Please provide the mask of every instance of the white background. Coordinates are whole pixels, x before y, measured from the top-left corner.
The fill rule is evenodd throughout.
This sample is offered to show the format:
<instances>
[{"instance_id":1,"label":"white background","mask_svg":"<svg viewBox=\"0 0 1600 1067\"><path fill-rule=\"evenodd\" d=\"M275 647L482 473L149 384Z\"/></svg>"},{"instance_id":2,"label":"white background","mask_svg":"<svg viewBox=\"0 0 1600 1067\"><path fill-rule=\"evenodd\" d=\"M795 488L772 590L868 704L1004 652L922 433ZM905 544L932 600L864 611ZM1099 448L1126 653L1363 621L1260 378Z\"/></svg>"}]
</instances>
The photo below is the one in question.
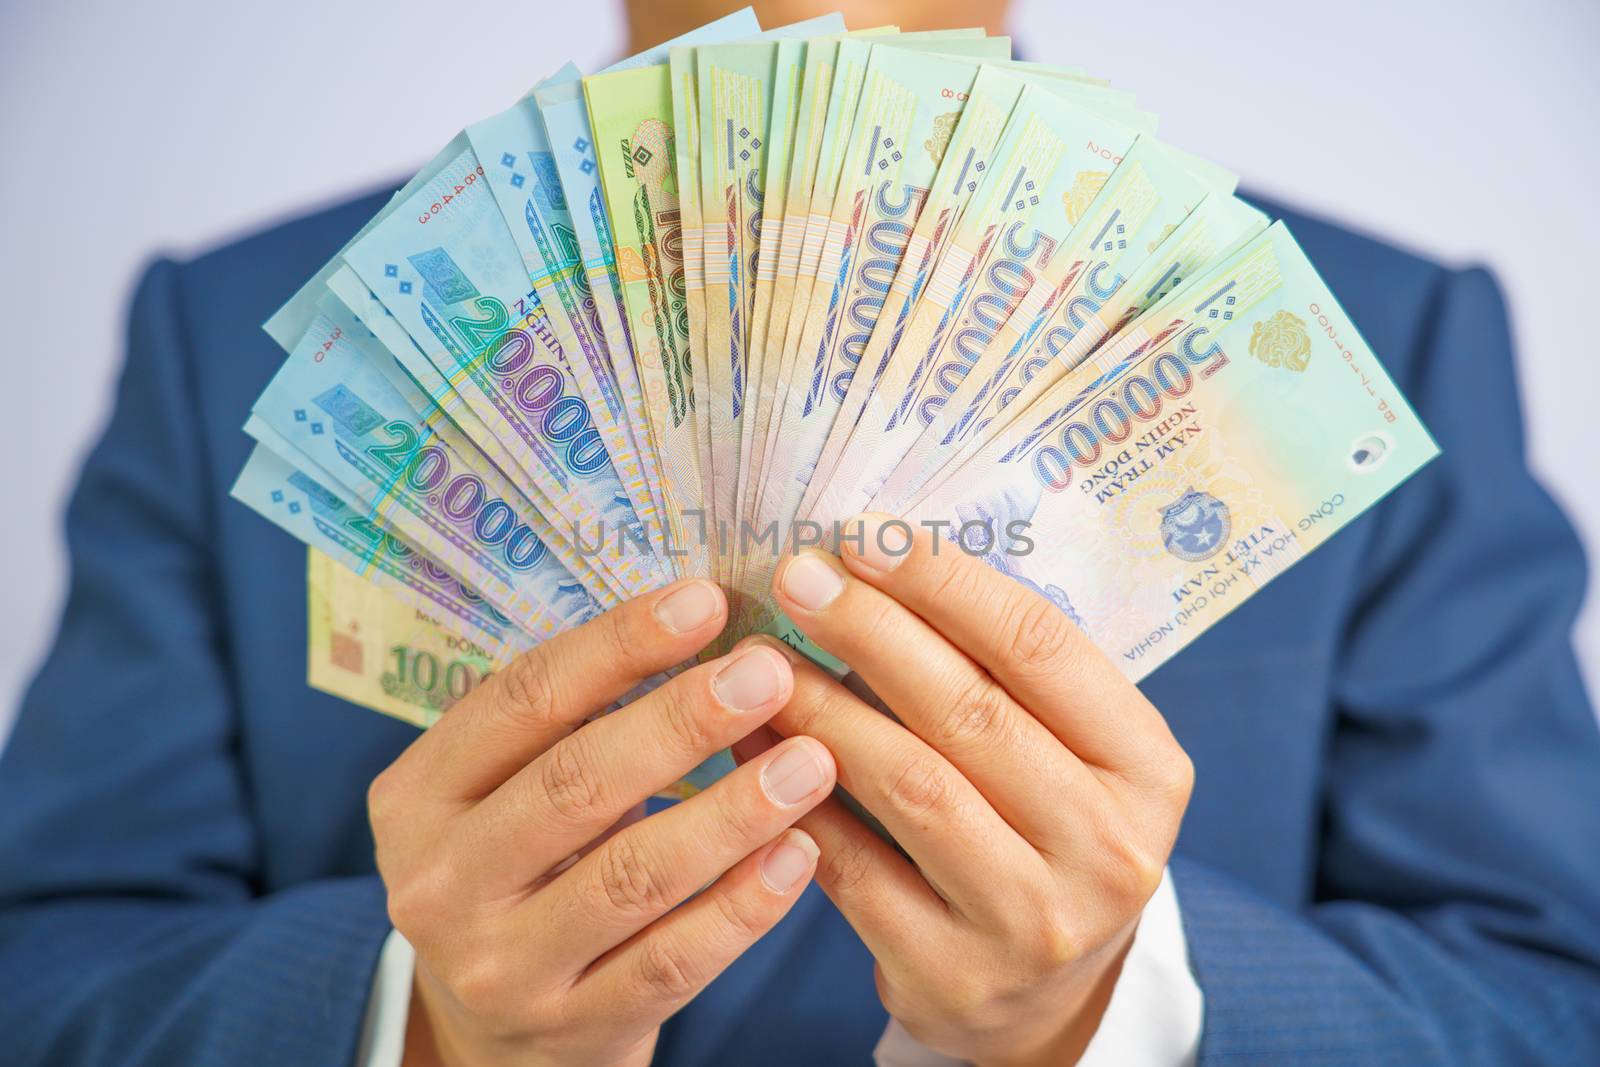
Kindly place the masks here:
<instances>
[{"instance_id":1,"label":"white background","mask_svg":"<svg viewBox=\"0 0 1600 1067\"><path fill-rule=\"evenodd\" d=\"M0 731L54 629L65 582L59 517L77 466L105 418L129 287L143 261L157 251L182 255L408 173L464 123L505 106L565 58L596 66L622 51L621 11L610 2L298 0L78 0L74 3L7 5L0 13L0 294L10 379L3 487L8 510L0 535L8 565L8 601L0 617ZM1242 173L1248 185L1453 262L1486 261L1510 289L1535 466L1596 546L1600 539L1600 477L1594 473L1595 333L1586 327L1600 277L1590 264L1600 230L1597 206L1600 7L1586 0L1462 1L1450 5L1364 0L1312 7L1264 0L1073 2L1030 0L1015 13L1014 33L1032 58L1078 66L1109 77L1163 116L1163 134ZM1578 638L1592 684L1600 674L1600 623L1592 596Z\"/></svg>"}]
</instances>

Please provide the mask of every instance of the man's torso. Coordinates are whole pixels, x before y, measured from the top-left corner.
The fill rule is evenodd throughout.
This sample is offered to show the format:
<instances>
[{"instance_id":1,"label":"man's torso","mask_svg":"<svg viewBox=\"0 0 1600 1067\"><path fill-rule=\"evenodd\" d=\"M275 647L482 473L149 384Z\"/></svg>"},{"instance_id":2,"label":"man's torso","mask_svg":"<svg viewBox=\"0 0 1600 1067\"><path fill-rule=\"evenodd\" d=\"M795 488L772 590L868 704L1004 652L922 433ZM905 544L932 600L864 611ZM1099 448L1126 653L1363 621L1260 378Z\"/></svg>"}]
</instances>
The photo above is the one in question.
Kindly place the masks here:
<instances>
[{"instance_id":1,"label":"man's torso","mask_svg":"<svg viewBox=\"0 0 1600 1067\"><path fill-rule=\"evenodd\" d=\"M372 871L372 851L363 802L367 782L416 735L411 727L308 689L305 680L307 610L302 546L226 496L250 446L240 429L253 401L284 356L259 325L384 202L370 196L223 248L182 269L180 287L210 477L218 599L237 696L236 743L258 826L267 891L322 877ZM1141 687L1166 716L1197 767L1197 785L1178 848L1290 907L1310 895L1319 818L1319 775L1335 714L1332 678L1374 517L1368 515L1290 571L1153 674ZM832 1031L843 1049L875 1040L883 1016L861 1012L860 1003L874 1004L870 958L815 889L780 929L739 963L685 1014L722 1016L699 1032L730 1033L724 1056L746 1035L782 1047L786 1031L807 1044ZM1324 223L1288 215L1289 225L1365 337L1403 387L1438 267ZM785 1007L781 1013L754 1010L769 995ZM714 1050L678 1048L686 1060L712 1056ZM671 1047L681 1029L674 1026L663 1040Z\"/></svg>"}]
</instances>

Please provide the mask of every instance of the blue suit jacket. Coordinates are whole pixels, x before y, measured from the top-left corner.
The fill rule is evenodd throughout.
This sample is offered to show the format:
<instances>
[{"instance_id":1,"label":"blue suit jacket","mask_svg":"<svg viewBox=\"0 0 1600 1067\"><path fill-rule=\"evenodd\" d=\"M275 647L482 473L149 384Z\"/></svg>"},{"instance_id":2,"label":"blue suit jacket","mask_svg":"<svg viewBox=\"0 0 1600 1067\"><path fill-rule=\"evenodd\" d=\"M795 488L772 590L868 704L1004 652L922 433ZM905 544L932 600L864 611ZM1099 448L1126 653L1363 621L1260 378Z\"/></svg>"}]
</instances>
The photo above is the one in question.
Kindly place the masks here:
<instances>
[{"instance_id":1,"label":"blue suit jacket","mask_svg":"<svg viewBox=\"0 0 1600 1067\"><path fill-rule=\"evenodd\" d=\"M1156 673L1144 686L1195 761L1198 782L1173 863L1193 965L1206 996L1204 1063L1600 1063L1600 739L1570 651L1569 632L1585 581L1574 532L1527 472L1504 306L1485 272L1453 272L1323 223L1289 215L1292 229L1444 447L1443 458ZM411 728L306 688L304 549L226 496L249 446L238 426L283 356L258 325L384 201L375 196L271 230L188 263L157 262L138 287L116 410L66 517L73 573L64 622L0 761L0 1048L7 1063L347 1064L353 1054L377 952L389 928L364 810L365 784L415 736ZM657 1062L677 1065L865 1063L884 1023L867 953L824 896L812 889L790 916L666 1027Z\"/></svg>"}]
</instances>

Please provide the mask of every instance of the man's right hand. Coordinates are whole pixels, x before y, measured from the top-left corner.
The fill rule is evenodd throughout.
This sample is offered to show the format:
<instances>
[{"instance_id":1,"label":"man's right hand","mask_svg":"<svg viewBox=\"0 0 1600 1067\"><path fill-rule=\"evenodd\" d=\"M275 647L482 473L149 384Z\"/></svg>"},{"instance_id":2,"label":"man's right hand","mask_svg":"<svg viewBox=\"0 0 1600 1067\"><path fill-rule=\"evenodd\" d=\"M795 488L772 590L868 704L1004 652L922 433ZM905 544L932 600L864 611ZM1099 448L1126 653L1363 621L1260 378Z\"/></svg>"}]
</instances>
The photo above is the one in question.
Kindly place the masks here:
<instances>
[{"instance_id":1,"label":"man's right hand","mask_svg":"<svg viewBox=\"0 0 1600 1067\"><path fill-rule=\"evenodd\" d=\"M646 1064L652 1056L659 1025L781 919L815 872L817 846L792 824L827 796L836 779L833 758L819 741L793 736L690 800L641 819L643 800L764 723L789 700L794 680L783 655L756 645L688 670L615 713L584 723L648 678L695 655L723 628L728 610L722 594L712 583L693 579L644 596L531 651L466 697L374 780L369 808L392 923L416 948L417 962L406 1063Z\"/></svg>"}]
</instances>

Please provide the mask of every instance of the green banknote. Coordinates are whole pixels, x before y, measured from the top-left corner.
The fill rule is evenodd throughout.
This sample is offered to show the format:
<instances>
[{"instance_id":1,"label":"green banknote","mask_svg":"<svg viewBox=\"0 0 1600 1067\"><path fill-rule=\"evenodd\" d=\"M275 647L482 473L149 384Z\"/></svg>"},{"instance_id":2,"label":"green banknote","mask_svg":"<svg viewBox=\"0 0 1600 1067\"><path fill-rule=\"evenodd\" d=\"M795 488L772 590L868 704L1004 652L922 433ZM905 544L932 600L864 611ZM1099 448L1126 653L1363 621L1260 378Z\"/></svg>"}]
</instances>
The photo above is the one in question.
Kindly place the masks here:
<instances>
[{"instance_id":1,"label":"green banknote","mask_svg":"<svg viewBox=\"0 0 1600 1067\"><path fill-rule=\"evenodd\" d=\"M758 470L749 478L742 497L749 503L741 512L758 528L787 524L793 510L776 508L793 476L791 459L776 446L783 433L785 407L777 402L796 387L800 349L818 279L837 269L842 253L838 244L827 241L845 161L856 131L857 111L871 58L877 48L904 48L919 54L999 60L1010 56L1009 38L985 38L979 29L846 38L821 51L813 49L819 69L831 66L831 82L823 109L820 91L813 90L813 108L802 107L794 148L817 154L814 169L809 179L804 212L799 211L792 192L788 217L798 226L804 218L792 283L786 276L789 263L780 251L778 285L767 343L769 350L762 362L763 383L757 391L771 397L758 462L754 444L751 456ZM758 575L737 581L743 587L758 587L763 579ZM781 346L775 325L784 321ZM808 55L807 80L811 79L812 55ZM776 471L778 487L768 489Z\"/></svg>"},{"instance_id":2,"label":"green banknote","mask_svg":"<svg viewBox=\"0 0 1600 1067\"><path fill-rule=\"evenodd\" d=\"M617 274L628 316L627 324L659 454L669 526L684 557L681 562L686 573L710 573L705 530L692 528L695 517L702 519L710 472L703 471L696 408L696 387L690 355L679 193L674 157L670 71L666 64L584 78L584 92L595 133L596 161L613 231Z\"/></svg>"},{"instance_id":3,"label":"green banknote","mask_svg":"<svg viewBox=\"0 0 1600 1067\"><path fill-rule=\"evenodd\" d=\"M681 234L682 268L689 380L695 384L694 405L690 419L694 432L703 493L700 503L707 523L715 521L715 510L704 493L714 489L716 480L711 457L711 439L706 397L709 380L707 353L705 228L700 178L700 116L698 71L700 46L672 48L668 65L672 92L672 142L678 198L678 223ZM719 562L711 558L713 568Z\"/></svg>"},{"instance_id":4,"label":"green banknote","mask_svg":"<svg viewBox=\"0 0 1600 1067\"><path fill-rule=\"evenodd\" d=\"M794 513L849 383L872 332L949 140L980 66L972 60L889 47L871 47L859 102L844 151L811 297L805 311L794 368L783 389L784 403L776 410L784 447L775 454L754 511L759 520L784 522ZM750 571L751 587L760 588L769 568L757 567Z\"/></svg>"},{"instance_id":5,"label":"green banknote","mask_svg":"<svg viewBox=\"0 0 1600 1067\"><path fill-rule=\"evenodd\" d=\"M874 368L878 376L828 482L817 496L809 515L826 523L861 511L919 434L933 412L961 382L952 369L968 367L980 357L1048 263L1061 251L1071 230L1139 135L1134 130L1096 111L1032 85L1024 87L985 173L965 179L975 186L971 198L911 310L893 356Z\"/></svg>"},{"instance_id":6,"label":"green banknote","mask_svg":"<svg viewBox=\"0 0 1600 1067\"><path fill-rule=\"evenodd\" d=\"M1104 87L1078 72L1038 64L1015 61L982 65L953 129L940 129L937 143L940 160L926 200L904 249L868 342L858 359L797 511L801 516L809 516L824 485L828 482L862 411L904 334L908 317L989 166L1010 117L1030 83L1144 132L1153 131L1154 119L1134 107L1130 96Z\"/></svg>"},{"instance_id":7,"label":"green banknote","mask_svg":"<svg viewBox=\"0 0 1600 1067\"><path fill-rule=\"evenodd\" d=\"M744 413L757 260L764 235L765 171L779 43L774 41L708 47L697 50L701 134L697 171L700 178L705 232L705 349L708 374L703 405L713 481L710 509L720 528L735 533L740 432ZM716 573L727 582L736 536L719 536Z\"/></svg>"},{"instance_id":8,"label":"green banknote","mask_svg":"<svg viewBox=\"0 0 1600 1067\"><path fill-rule=\"evenodd\" d=\"M764 306L756 315L765 323L760 355L756 358L747 390L749 407L737 481L737 513L742 520L753 516L755 498L760 486L760 475L769 457L767 432L782 380L779 373L784 339L798 282L798 272L828 108L839 41L827 38L809 41L798 72L787 76L800 79L795 91L793 128L785 143L790 154L783 184L782 223L771 242L773 277ZM780 211L775 196L765 202L768 211ZM774 158L770 167L783 168L783 160ZM757 300L762 300L762 288L758 283Z\"/></svg>"},{"instance_id":9,"label":"green banknote","mask_svg":"<svg viewBox=\"0 0 1600 1067\"><path fill-rule=\"evenodd\" d=\"M618 256L623 246L632 250L632 264L642 257L636 228L628 241L620 241L616 228L619 218L609 207L599 168L600 152L584 82L564 82L535 90L534 97L550 143L553 162L567 201L575 206L571 213L575 237L596 303L597 316L613 361L621 362L623 346L631 357L646 413L633 435L649 439L657 460L657 483L652 490L662 509L667 562L678 574L699 573L695 558L683 549L696 543L683 530L684 516L695 507L699 485L698 464L676 452L677 440L657 437L660 426L671 425L671 419L659 417L665 398L661 376L651 374L660 348L642 352L640 342L651 339L634 337ZM607 67L602 76L663 65L673 47L742 38L758 32L759 25L748 7Z\"/></svg>"},{"instance_id":10,"label":"green banknote","mask_svg":"<svg viewBox=\"0 0 1600 1067\"><path fill-rule=\"evenodd\" d=\"M785 229L787 192L794 138L801 100L801 86L809 41L780 41L774 61L771 113L766 137L761 232L753 278L738 452L738 469L735 487L735 522L744 519L745 486L750 467L752 443L761 428L760 389L779 253Z\"/></svg>"},{"instance_id":11,"label":"green banknote","mask_svg":"<svg viewBox=\"0 0 1600 1067\"><path fill-rule=\"evenodd\" d=\"M696 384L694 413L701 469L709 472L710 496L702 501L708 525L720 530L731 524L737 458L725 443L737 431L749 341L749 307L762 224L763 175L778 45L843 31L843 20L836 13L766 31L751 41L673 48L669 64L673 91L674 153L678 183L691 375ZM728 561L723 553L712 556L713 573L725 581ZM707 289L712 278L720 291Z\"/></svg>"}]
</instances>

